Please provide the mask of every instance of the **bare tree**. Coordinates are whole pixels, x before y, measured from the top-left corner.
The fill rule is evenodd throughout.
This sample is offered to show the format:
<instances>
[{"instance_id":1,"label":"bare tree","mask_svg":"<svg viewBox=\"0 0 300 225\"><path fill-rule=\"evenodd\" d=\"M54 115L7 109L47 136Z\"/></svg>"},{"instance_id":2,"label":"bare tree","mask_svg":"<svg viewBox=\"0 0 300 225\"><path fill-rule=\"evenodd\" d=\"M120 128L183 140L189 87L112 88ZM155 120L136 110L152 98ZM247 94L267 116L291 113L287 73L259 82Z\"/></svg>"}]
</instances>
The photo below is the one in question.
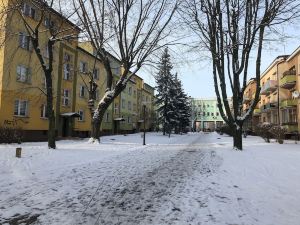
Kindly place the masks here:
<instances>
[{"instance_id":1,"label":"bare tree","mask_svg":"<svg viewBox=\"0 0 300 225\"><path fill-rule=\"evenodd\" d=\"M176 0L129 0L125 1L119 0L100 0L96 1L90 0L85 1L81 0L73 1L75 8L79 7L78 16L82 24L82 29L85 31L86 37L91 43L95 51L95 55L103 62L106 73L106 87L105 92L101 99L95 108L93 116L93 126L91 136L92 141L100 140L100 126L105 112L114 99L125 89L126 85L132 77L142 66L148 62L150 56L159 49L167 45L167 38L172 33L169 26L178 4ZM114 77L113 73L112 58L117 58L121 65L121 72L115 84L113 81Z\"/></svg>"},{"instance_id":2,"label":"bare tree","mask_svg":"<svg viewBox=\"0 0 300 225\"><path fill-rule=\"evenodd\" d=\"M80 29L69 21L67 17L63 16L63 12L60 1L48 0L30 0L26 1L22 0L12 0L2 11L2 16L6 17L7 24L2 25L6 28L12 27L8 25L10 18L17 17L24 27L27 33L24 38L29 40L26 42L31 45L44 73L46 85L46 91L45 93L47 101L48 129L48 147L55 149L56 145L55 140L56 136L55 131L55 117L53 101L53 76L54 54L54 47L58 42L69 41L73 39L77 39ZM18 34L16 30L11 30L5 29L7 40L9 36ZM43 50L46 43L46 54L44 54ZM54 10L54 4L57 9L58 10Z\"/></svg>"},{"instance_id":3,"label":"bare tree","mask_svg":"<svg viewBox=\"0 0 300 225\"><path fill-rule=\"evenodd\" d=\"M221 116L233 131L233 144L235 149L242 150L242 127L245 120L252 115L253 111L259 100L261 85L257 81L255 98L247 112L243 114L243 96L247 83L250 57L254 57L256 61L255 79L260 81L261 68L261 58L264 41L267 31L279 24L290 20L298 16L299 6L299 2L292 0L264 0L260 1L256 0L212 0L186 0L184 6L184 12L182 11L182 17L196 35L201 44L200 45L210 52L213 68L213 76L216 95ZM230 88L232 92L232 102L233 108L231 112L228 94L226 90L227 86L226 81L229 80Z\"/></svg>"}]
</instances>

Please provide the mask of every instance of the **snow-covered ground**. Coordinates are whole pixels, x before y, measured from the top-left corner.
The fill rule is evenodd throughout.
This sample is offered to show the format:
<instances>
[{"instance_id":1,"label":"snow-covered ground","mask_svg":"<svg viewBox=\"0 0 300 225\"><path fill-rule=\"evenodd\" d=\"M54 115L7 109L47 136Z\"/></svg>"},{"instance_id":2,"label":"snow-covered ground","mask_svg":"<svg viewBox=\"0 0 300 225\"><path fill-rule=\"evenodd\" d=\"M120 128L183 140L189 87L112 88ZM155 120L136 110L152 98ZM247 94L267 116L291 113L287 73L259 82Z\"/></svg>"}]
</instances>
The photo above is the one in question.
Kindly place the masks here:
<instances>
[{"instance_id":1,"label":"snow-covered ground","mask_svg":"<svg viewBox=\"0 0 300 225\"><path fill-rule=\"evenodd\" d=\"M282 145L276 143L266 144L261 138L248 136L244 141L244 151L240 152L232 150L232 139L223 135L199 133L184 135L174 135L170 138L163 136L159 133L149 133L146 138L147 146L142 146L141 134L102 137L102 144L87 144L87 140L69 141L58 141L58 150L48 150L45 143L22 143L22 159L15 158L15 149L19 145L0 145L0 224L32 224L55 225L95 224L162 225L166 224L189 225L199 224L212 225L236 224L241 225L300 225L300 146L291 141Z\"/></svg>"}]
</instances>

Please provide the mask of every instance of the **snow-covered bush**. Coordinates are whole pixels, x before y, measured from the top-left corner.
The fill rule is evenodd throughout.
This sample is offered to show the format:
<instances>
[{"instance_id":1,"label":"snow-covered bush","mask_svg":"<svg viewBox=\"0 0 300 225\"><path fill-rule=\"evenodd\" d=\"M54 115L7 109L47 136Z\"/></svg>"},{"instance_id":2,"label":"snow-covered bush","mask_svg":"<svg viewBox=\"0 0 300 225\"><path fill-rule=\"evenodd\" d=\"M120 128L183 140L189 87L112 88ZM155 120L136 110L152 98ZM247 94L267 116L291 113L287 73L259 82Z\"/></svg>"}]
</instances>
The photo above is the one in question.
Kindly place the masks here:
<instances>
[{"instance_id":1,"label":"snow-covered bush","mask_svg":"<svg viewBox=\"0 0 300 225\"><path fill-rule=\"evenodd\" d=\"M0 143L21 143L23 137L23 133L21 129L19 128L14 127L0 126Z\"/></svg>"},{"instance_id":2,"label":"snow-covered bush","mask_svg":"<svg viewBox=\"0 0 300 225\"><path fill-rule=\"evenodd\" d=\"M271 134L270 129L274 126L270 123L262 123L257 125L255 130L256 130L257 135L261 137L268 143L270 143L270 139L272 136L272 132Z\"/></svg>"},{"instance_id":3,"label":"snow-covered bush","mask_svg":"<svg viewBox=\"0 0 300 225\"><path fill-rule=\"evenodd\" d=\"M276 126L272 126L270 129L270 133L272 133L278 142L279 144L283 144L285 135L287 131L284 127L277 125Z\"/></svg>"}]
</instances>

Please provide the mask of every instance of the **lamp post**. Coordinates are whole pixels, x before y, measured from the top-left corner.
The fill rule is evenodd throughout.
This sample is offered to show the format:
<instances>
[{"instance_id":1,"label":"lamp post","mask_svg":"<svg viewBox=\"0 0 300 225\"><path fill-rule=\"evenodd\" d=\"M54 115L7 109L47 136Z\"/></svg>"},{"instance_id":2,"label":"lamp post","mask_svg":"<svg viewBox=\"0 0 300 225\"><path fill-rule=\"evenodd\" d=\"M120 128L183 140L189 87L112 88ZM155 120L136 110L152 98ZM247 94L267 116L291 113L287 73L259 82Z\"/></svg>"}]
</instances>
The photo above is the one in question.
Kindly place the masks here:
<instances>
[{"instance_id":1,"label":"lamp post","mask_svg":"<svg viewBox=\"0 0 300 225\"><path fill-rule=\"evenodd\" d=\"M144 124L143 140L143 145L146 145L145 139L146 137L146 104L143 105L143 110Z\"/></svg>"}]
</instances>

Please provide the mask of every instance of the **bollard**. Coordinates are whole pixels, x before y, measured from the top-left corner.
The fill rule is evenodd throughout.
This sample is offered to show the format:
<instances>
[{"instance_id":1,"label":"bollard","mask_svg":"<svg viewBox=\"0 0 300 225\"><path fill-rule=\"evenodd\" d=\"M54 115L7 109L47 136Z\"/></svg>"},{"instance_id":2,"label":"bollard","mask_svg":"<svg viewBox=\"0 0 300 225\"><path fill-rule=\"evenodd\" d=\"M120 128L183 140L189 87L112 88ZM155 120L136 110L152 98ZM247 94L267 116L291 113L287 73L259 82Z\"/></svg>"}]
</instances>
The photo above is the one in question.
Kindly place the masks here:
<instances>
[{"instance_id":1,"label":"bollard","mask_svg":"<svg viewBox=\"0 0 300 225\"><path fill-rule=\"evenodd\" d=\"M17 149L16 147L16 156L17 158L21 158L21 154L22 148L18 147Z\"/></svg>"}]
</instances>

